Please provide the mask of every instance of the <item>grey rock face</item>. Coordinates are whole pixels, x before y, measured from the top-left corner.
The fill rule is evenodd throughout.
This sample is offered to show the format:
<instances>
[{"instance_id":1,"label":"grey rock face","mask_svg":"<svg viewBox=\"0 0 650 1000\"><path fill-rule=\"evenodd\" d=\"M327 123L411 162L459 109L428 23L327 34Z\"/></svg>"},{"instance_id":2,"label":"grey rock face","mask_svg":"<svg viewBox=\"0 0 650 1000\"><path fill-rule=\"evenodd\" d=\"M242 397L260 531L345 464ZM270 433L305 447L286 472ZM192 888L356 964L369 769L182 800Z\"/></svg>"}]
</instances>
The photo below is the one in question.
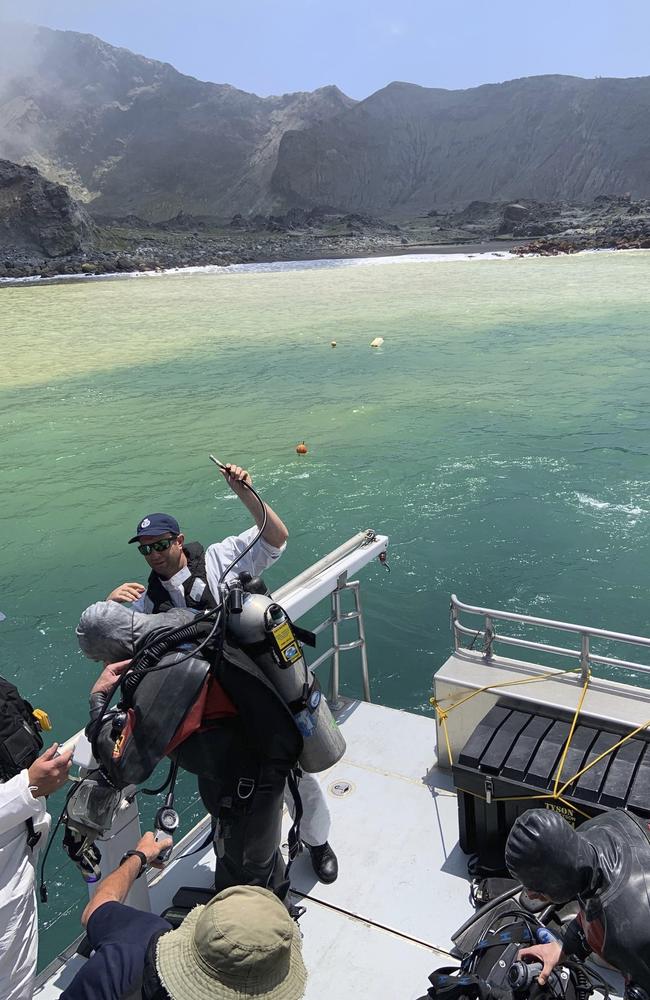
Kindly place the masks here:
<instances>
[{"instance_id":1,"label":"grey rock face","mask_svg":"<svg viewBox=\"0 0 650 1000\"><path fill-rule=\"evenodd\" d=\"M316 91L261 98L227 85L205 83L177 72L173 67L109 45L92 36L40 28L3 30L0 34L0 66L11 68L0 73L0 156L37 166L45 175L68 185L73 195L92 205L93 212L110 215L136 214L150 220L170 219L180 211L231 218L236 212L271 211L270 181L281 136L289 129L301 129L354 104L333 85ZM11 52L20 51L24 57L11 63Z\"/></svg>"},{"instance_id":2,"label":"grey rock face","mask_svg":"<svg viewBox=\"0 0 650 1000\"><path fill-rule=\"evenodd\" d=\"M650 78L584 80L560 75L520 79L463 91L445 91L396 82L340 114L316 126L286 133L281 141L272 189L287 207L329 202L346 211L363 211L396 217L459 208L469 202L517 201L521 199L587 201L602 193L619 197L630 191L637 197L650 197L650 160L647 155L647 133L650 116Z\"/></svg>"},{"instance_id":3,"label":"grey rock face","mask_svg":"<svg viewBox=\"0 0 650 1000\"><path fill-rule=\"evenodd\" d=\"M0 160L0 249L4 252L19 252L42 255L51 258L81 252L93 245L94 225L85 210L72 199L64 186L48 181L33 167L21 166L6 160Z\"/></svg>"}]
</instances>

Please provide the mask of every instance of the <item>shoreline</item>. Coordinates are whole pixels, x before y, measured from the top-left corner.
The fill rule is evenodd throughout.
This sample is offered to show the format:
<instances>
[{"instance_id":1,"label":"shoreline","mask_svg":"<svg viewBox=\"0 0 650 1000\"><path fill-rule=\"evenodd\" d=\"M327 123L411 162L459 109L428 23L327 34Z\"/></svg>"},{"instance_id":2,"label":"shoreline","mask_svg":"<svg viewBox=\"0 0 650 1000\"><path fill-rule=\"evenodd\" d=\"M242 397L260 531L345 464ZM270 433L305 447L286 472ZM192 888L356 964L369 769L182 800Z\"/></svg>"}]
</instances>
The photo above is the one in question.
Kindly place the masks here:
<instances>
[{"instance_id":1,"label":"shoreline","mask_svg":"<svg viewBox=\"0 0 650 1000\"><path fill-rule=\"evenodd\" d=\"M511 241L485 241L480 243L428 244L416 244L396 247L370 248L363 254L352 252L344 254L304 254L291 258L265 258L261 255L258 260L235 263L188 265L176 267L111 272L100 274L78 272L48 276L37 275L12 278L0 278L0 290L4 287L29 287L76 283L86 283L197 274L274 273L298 270L375 264L401 261L419 263L438 258L441 263L478 260L513 260L573 256L588 254L636 252L649 249L644 247L603 247L583 248L571 251L557 251L553 253L529 249L527 240Z\"/></svg>"},{"instance_id":2,"label":"shoreline","mask_svg":"<svg viewBox=\"0 0 650 1000\"><path fill-rule=\"evenodd\" d=\"M264 255L253 261L189 265L167 268L123 270L101 274L79 272L46 276L38 274L15 277L0 277L0 287L30 287L56 284L83 283L184 274L257 272L264 271L299 270L303 266L310 269L319 265L332 266L359 263L388 261L394 258L436 258L466 260L481 258L486 259L514 259L513 248L524 241L518 240L490 240L473 243L421 244L375 247L343 253L319 253L316 249L311 253L304 253L288 258L268 257Z\"/></svg>"}]
</instances>

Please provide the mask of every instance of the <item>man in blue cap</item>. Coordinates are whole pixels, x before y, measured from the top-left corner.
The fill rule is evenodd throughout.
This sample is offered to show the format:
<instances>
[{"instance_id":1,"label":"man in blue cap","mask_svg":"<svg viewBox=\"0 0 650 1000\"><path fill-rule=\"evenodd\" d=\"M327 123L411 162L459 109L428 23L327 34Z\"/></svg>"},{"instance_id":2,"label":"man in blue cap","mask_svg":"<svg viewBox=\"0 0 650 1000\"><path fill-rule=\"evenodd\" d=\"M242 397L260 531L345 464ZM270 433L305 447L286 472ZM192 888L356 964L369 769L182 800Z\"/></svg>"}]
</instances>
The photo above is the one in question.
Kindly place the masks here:
<instances>
[{"instance_id":1,"label":"man in blue cap","mask_svg":"<svg viewBox=\"0 0 650 1000\"><path fill-rule=\"evenodd\" d=\"M131 604L132 609L146 613L156 613L175 607L189 607L203 611L215 607L218 581L223 571L251 542L257 533L255 526L211 545L205 551L198 541L186 544L177 519L168 514L154 513L142 518L129 544L138 543L138 548L152 571L146 587L136 582L123 583L112 591L106 599ZM236 573L249 572L253 577L262 574L284 551L288 534L286 526L269 505L265 503L267 520L263 535L253 547L237 564ZM262 525L263 513L255 497L247 487L252 482L248 471L235 464L227 464L222 473L229 486L251 513L258 528Z\"/></svg>"},{"instance_id":2,"label":"man in blue cap","mask_svg":"<svg viewBox=\"0 0 650 1000\"><path fill-rule=\"evenodd\" d=\"M250 490L251 478L247 470L236 464L228 463L221 470L228 485L250 512L257 526L213 544L205 550L199 542L187 543L176 518L165 513L152 513L141 520L129 544L138 543L138 548L151 570L146 587L136 582L126 582L117 587L108 595L107 600L130 604L132 610L153 614L179 607L207 610L215 607L219 580L222 573L252 542L264 518L260 505ZM304 774L299 787L303 804L302 839L310 854L313 867L321 883L333 883L338 875L338 860L328 841L331 823L329 811L319 783L310 775ZM237 564L236 573L248 572L253 577L261 575L284 551L288 535L287 527L269 505L265 503L267 520L262 536ZM287 804L292 808L292 802L286 797Z\"/></svg>"}]
</instances>

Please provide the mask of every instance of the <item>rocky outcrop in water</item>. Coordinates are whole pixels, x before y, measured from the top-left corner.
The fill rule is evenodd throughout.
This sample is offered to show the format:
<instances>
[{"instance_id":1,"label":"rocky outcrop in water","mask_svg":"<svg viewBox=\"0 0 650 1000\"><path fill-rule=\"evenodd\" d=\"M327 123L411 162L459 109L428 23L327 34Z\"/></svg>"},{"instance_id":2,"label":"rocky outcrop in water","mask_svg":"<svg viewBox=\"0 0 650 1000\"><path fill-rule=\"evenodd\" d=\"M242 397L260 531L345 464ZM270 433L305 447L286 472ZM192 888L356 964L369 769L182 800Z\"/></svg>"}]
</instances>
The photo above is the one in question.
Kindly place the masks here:
<instances>
[{"instance_id":1,"label":"rocky outcrop in water","mask_svg":"<svg viewBox=\"0 0 650 1000\"><path fill-rule=\"evenodd\" d=\"M94 243L95 227L85 210L71 197L64 186L48 181L33 167L21 166L6 160L0 160L0 268L4 257L4 267L10 270L27 265L41 258L45 260L83 253L91 249Z\"/></svg>"}]
</instances>

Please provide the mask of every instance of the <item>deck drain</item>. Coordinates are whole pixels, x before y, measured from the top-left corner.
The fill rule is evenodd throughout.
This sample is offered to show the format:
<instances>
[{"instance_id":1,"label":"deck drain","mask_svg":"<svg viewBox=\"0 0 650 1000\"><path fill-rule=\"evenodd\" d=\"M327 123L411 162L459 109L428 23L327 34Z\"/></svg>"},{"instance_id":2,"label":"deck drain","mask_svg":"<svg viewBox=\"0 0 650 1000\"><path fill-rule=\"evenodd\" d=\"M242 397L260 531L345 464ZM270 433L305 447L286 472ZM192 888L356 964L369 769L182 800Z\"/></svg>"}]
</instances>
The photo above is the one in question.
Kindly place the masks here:
<instances>
[{"instance_id":1,"label":"deck drain","mask_svg":"<svg viewBox=\"0 0 650 1000\"><path fill-rule=\"evenodd\" d=\"M340 797L344 797L353 791L355 786L350 782L344 779L337 780L328 786L328 790L333 796Z\"/></svg>"}]
</instances>

